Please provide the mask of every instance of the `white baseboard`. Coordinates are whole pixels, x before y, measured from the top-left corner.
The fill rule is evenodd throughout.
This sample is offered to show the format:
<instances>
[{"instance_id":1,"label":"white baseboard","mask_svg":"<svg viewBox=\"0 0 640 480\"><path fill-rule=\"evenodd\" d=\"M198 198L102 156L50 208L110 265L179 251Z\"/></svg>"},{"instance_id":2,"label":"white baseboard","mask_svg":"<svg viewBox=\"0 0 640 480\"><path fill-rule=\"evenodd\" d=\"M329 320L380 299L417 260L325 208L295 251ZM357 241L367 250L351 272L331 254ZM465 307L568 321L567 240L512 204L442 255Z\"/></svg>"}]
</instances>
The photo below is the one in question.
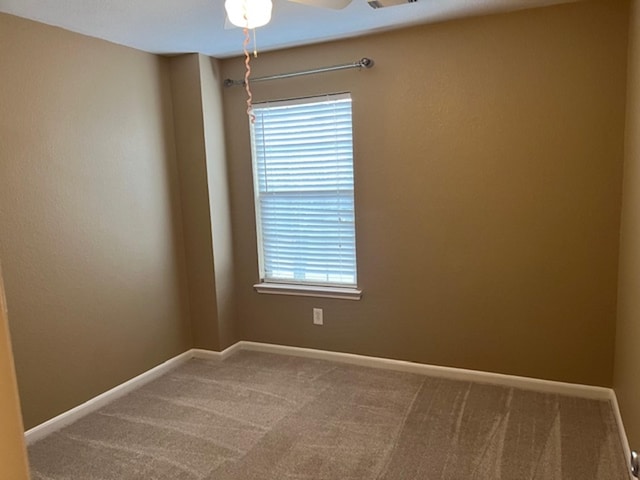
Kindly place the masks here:
<instances>
[{"instance_id":1,"label":"white baseboard","mask_svg":"<svg viewBox=\"0 0 640 480\"><path fill-rule=\"evenodd\" d=\"M191 358L196 358L210 360L222 360L222 352L213 351L209 350L201 349L194 349L190 350L191 354Z\"/></svg>"},{"instance_id":2,"label":"white baseboard","mask_svg":"<svg viewBox=\"0 0 640 480\"><path fill-rule=\"evenodd\" d=\"M618 429L620 439L623 449L627 466L630 466L631 456L631 450L626 432L623 421L621 413L615 392L612 388L610 394L610 401L614 416ZM630 467L629 470L629 480L636 480L636 478L631 474Z\"/></svg>"},{"instance_id":3,"label":"white baseboard","mask_svg":"<svg viewBox=\"0 0 640 480\"><path fill-rule=\"evenodd\" d=\"M224 360L232 354L237 351L241 348L241 342L236 342L236 343L228 347L221 352L214 351L202 349L194 349L190 350L191 356L193 358L207 359L214 360Z\"/></svg>"},{"instance_id":4,"label":"white baseboard","mask_svg":"<svg viewBox=\"0 0 640 480\"><path fill-rule=\"evenodd\" d=\"M240 350L248 350L326 360L367 367L378 368L458 380L492 384L584 398L610 401L614 412L627 458L630 452L614 391L608 388L576 384L456 368L429 365L397 360L321 350L246 341L240 341L220 352L201 349L192 349L169 360L100 395L25 432L25 442L29 445L95 411L112 401L142 386L192 358L199 358L220 361Z\"/></svg>"},{"instance_id":5,"label":"white baseboard","mask_svg":"<svg viewBox=\"0 0 640 480\"><path fill-rule=\"evenodd\" d=\"M397 371L420 374L435 377L491 384L590 399L608 401L611 405L618 430L626 461L630 459L631 453L616 395L614 390L610 388L577 384L510 375L464 369L429 365L397 360L321 350L246 341L241 341L236 344L240 349L334 361L367 367L388 369ZM638 480L632 475L629 469L629 480Z\"/></svg>"},{"instance_id":6,"label":"white baseboard","mask_svg":"<svg viewBox=\"0 0 640 480\"><path fill-rule=\"evenodd\" d=\"M172 358L153 368L65 412L25 432L25 443L29 445L97 410L116 399L121 397L159 377L187 361L191 358L198 356L198 350L190 350ZM222 359L220 352L207 352L211 354L218 354Z\"/></svg>"},{"instance_id":7,"label":"white baseboard","mask_svg":"<svg viewBox=\"0 0 640 480\"><path fill-rule=\"evenodd\" d=\"M327 360L356 365L425 375L435 377L505 386L590 399L607 400L611 399L612 390L608 388L525 377L448 367L430 365L398 360L344 353L247 341L239 342L241 350L249 350Z\"/></svg>"},{"instance_id":8,"label":"white baseboard","mask_svg":"<svg viewBox=\"0 0 640 480\"><path fill-rule=\"evenodd\" d=\"M199 358L219 361L224 359L240 348L239 342L220 352L201 349L192 349L166 361L159 365L71 409L25 432L25 439L27 446L97 410L117 399L161 376L192 358Z\"/></svg>"}]
</instances>

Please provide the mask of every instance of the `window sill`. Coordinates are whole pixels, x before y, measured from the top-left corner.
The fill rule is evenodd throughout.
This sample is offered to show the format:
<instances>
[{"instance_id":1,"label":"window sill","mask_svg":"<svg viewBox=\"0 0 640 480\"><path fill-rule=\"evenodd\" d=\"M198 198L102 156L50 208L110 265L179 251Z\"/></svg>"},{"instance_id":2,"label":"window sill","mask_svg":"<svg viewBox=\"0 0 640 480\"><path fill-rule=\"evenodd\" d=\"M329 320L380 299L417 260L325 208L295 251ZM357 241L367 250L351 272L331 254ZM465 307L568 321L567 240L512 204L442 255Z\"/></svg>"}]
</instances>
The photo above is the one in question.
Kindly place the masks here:
<instances>
[{"instance_id":1,"label":"window sill","mask_svg":"<svg viewBox=\"0 0 640 480\"><path fill-rule=\"evenodd\" d=\"M362 290L355 288L306 285L271 283L259 283L254 285L254 289L261 294L274 294L279 295L302 296L339 299L354 300L360 300L362 295Z\"/></svg>"}]
</instances>

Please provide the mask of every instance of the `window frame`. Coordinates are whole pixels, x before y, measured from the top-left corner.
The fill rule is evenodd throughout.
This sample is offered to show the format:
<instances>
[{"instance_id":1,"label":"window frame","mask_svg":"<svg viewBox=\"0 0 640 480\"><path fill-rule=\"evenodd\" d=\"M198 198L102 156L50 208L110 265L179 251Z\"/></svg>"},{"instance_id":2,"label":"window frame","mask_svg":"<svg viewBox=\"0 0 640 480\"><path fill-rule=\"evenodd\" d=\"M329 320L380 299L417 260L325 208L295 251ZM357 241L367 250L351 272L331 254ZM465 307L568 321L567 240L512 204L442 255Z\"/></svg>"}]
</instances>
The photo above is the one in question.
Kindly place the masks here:
<instances>
[{"instance_id":1,"label":"window frame","mask_svg":"<svg viewBox=\"0 0 640 480\"><path fill-rule=\"evenodd\" d=\"M256 244L258 259L259 282L253 285L258 293L283 295L306 296L355 300L361 300L362 291L358 286L359 278L358 274L355 194L355 177L352 183L353 207L354 222L353 227L355 255L354 284L350 284L327 282L316 282L304 280L295 280L266 278L264 251L261 201L257 160L258 162L257 148L254 132L256 126L250 122L251 169L252 171L254 206L256 233ZM254 104L254 107L268 108L269 105L276 107L291 105L302 105L322 102L332 98L348 98L351 106L351 166L353 174L355 174L355 160L353 134L353 99L348 92L333 94L326 94L272 101L265 101Z\"/></svg>"}]
</instances>

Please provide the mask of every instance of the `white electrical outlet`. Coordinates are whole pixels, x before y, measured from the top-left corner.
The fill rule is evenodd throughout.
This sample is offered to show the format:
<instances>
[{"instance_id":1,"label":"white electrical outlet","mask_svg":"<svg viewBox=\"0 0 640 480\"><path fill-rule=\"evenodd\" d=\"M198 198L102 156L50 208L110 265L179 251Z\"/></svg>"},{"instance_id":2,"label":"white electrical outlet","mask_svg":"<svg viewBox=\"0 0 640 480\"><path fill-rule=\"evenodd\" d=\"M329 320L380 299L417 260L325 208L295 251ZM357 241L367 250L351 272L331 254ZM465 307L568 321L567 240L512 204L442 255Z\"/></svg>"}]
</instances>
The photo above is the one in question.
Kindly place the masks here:
<instances>
[{"instance_id":1,"label":"white electrical outlet","mask_svg":"<svg viewBox=\"0 0 640 480\"><path fill-rule=\"evenodd\" d=\"M320 308L313 308L313 324L318 325L323 325L323 310Z\"/></svg>"}]
</instances>

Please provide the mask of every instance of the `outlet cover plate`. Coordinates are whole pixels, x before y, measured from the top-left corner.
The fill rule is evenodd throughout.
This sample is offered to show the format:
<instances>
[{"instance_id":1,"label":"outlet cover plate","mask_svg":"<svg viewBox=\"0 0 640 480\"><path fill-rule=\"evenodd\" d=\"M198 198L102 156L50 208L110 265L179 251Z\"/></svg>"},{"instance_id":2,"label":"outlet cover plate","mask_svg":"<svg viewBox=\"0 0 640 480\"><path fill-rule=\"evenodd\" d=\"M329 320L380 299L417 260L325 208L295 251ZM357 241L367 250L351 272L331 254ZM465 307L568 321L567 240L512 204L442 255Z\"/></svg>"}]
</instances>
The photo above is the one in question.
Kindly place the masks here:
<instances>
[{"instance_id":1,"label":"outlet cover plate","mask_svg":"<svg viewBox=\"0 0 640 480\"><path fill-rule=\"evenodd\" d=\"M316 325L323 325L323 310L320 308L313 308L313 324Z\"/></svg>"}]
</instances>

